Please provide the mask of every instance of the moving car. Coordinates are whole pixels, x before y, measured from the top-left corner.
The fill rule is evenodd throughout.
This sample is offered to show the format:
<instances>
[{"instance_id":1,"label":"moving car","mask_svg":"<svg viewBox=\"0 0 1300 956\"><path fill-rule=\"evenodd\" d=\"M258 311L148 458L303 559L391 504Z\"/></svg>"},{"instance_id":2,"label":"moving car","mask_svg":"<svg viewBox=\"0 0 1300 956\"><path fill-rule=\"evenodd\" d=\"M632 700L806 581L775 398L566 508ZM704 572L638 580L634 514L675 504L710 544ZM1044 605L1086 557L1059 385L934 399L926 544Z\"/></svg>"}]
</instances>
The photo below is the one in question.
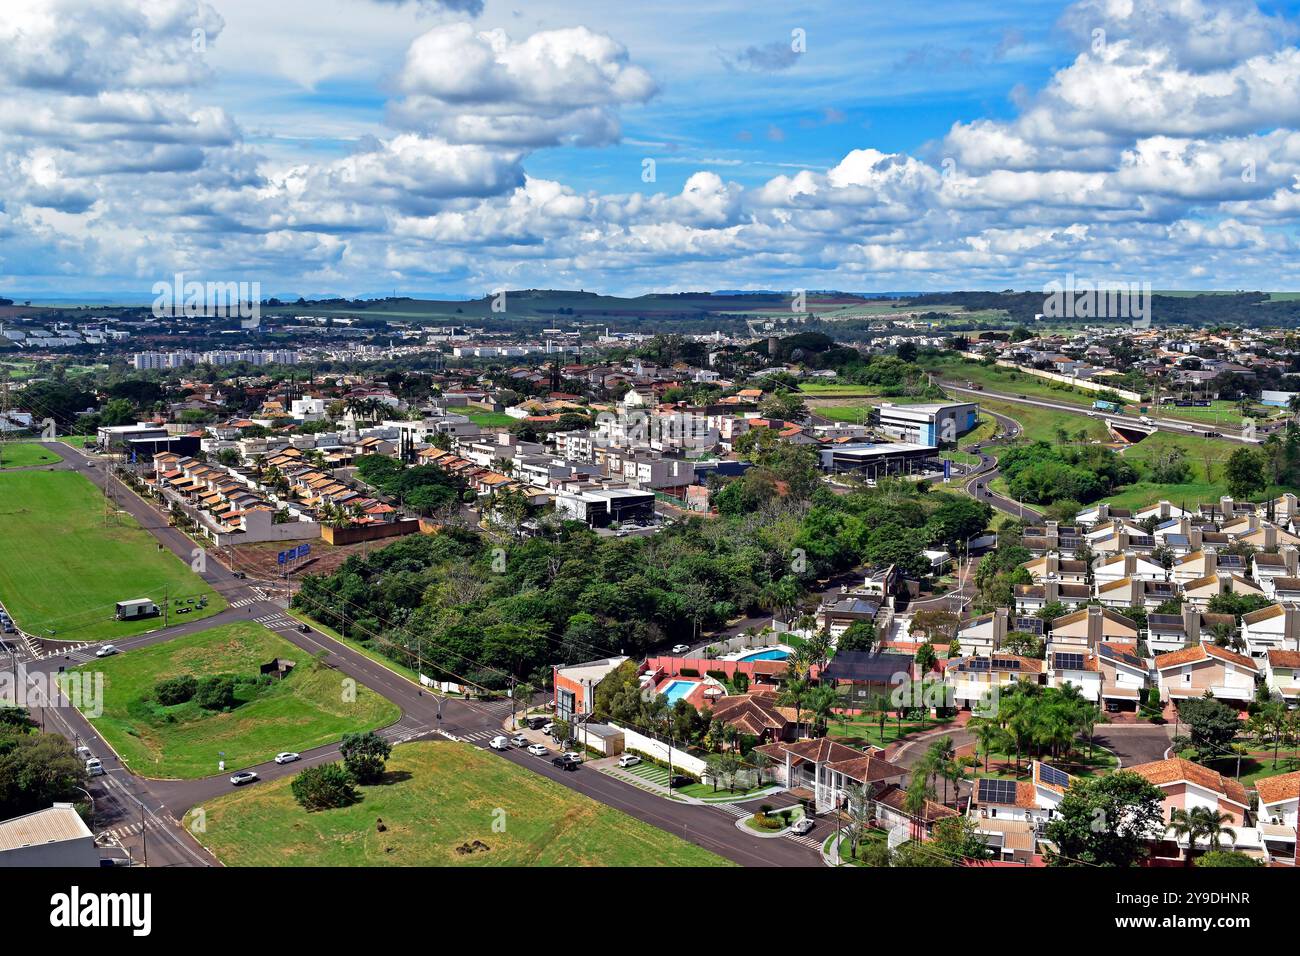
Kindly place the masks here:
<instances>
[{"instance_id":1,"label":"moving car","mask_svg":"<svg viewBox=\"0 0 1300 956\"><path fill-rule=\"evenodd\" d=\"M495 736L490 742L489 746L495 750L505 750L509 748L510 744L506 737L502 736Z\"/></svg>"},{"instance_id":2,"label":"moving car","mask_svg":"<svg viewBox=\"0 0 1300 956\"><path fill-rule=\"evenodd\" d=\"M812 818L805 816L794 822L790 828L791 832L797 835L804 835L810 832L814 828L815 824Z\"/></svg>"},{"instance_id":3,"label":"moving car","mask_svg":"<svg viewBox=\"0 0 1300 956\"><path fill-rule=\"evenodd\" d=\"M96 657L101 658L111 656L118 653L119 649L114 645L110 644L106 644L96 650Z\"/></svg>"},{"instance_id":4,"label":"moving car","mask_svg":"<svg viewBox=\"0 0 1300 956\"><path fill-rule=\"evenodd\" d=\"M91 776L105 775L105 771L103 767L102 762L99 758L91 758L86 761L85 766L87 774Z\"/></svg>"},{"instance_id":5,"label":"moving car","mask_svg":"<svg viewBox=\"0 0 1300 956\"><path fill-rule=\"evenodd\" d=\"M573 758L570 754L563 754L552 759L553 766L566 770L572 771L577 769L581 761Z\"/></svg>"},{"instance_id":6,"label":"moving car","mask_svg":"<svg viewBox=\"0 0 1300 956\"><path fill-rule=\"evenodd\" d=\"M230 780L231 784L237 786L253 782L259 779L258 774L252 771L246 770L237 772L231 775Z\"/></svg>"},{"instance_id":7,"label":"moving car","mask_svg":"<svg viewBox=\"0 0 1300 956\"><path fill-rule=\"evenodd\" d=\"M689 646L684 644L677 644L672 649L672 654L683 654L689 651Z\"/></svg>"},{"instance_id":8,"label":"moving car","mask_svg":"<svg viewBox=\"0 0 1300 956\"><path fill-rule=\"evenodd\" d=\"M562 754L564 757L576 762L582 762L583 758L582 754L573 751L569 751Z\"/></svg>"},{"instance_id":9,"label":"moving car","mask_svg":"<svg viewBox=\"0 0 1300 956\"><path fill-rule=\"evenodd\" d=\"M621 768L626 768L640 764L642 761L640 757L634 754L625 753L619 757L617 764Z\"/></svg>"},{"instance_id":10,"label":"moving car","mask_svg":"<svg viewBox=\"0 0 1300 956\"><path fill-rule=\"evenodd\" d=\"M527 752L535 756L544 757L549 753L548 749L543 745L539 744L532 744L527 747Z\"/></svg>"},{"instance_id":11,"label":"moving car","mask_svg":"<svg viewBox=\"0 0 1300 956\"><path fill-rule=\"evenodd\" d=\"M275 763L283 765L300 760L300 754L295 752L283 752L276 755L274 759Z\"/></svg>"},{"instance_id":12,"label":"moving car","mask_svg":"<svg viewBox=\"0 0 1300 956\"><path fill-rule=\"evenodd\" d=\"M522 734L516 734L510 738L510 743L516 747L523 747L527 746L528 742L527 738Z\"/></svg>"}]
</instances>

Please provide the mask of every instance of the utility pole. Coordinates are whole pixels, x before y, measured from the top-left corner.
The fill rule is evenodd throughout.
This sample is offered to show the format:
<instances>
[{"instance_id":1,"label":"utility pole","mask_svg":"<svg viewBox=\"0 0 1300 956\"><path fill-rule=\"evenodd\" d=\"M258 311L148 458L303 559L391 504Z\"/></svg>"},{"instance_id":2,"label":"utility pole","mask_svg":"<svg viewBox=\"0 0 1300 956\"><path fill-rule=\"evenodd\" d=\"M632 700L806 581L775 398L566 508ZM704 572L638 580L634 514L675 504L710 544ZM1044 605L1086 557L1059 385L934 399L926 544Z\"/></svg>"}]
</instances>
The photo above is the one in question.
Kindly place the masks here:
<instances>
[{"instance_id":1,"label":"utility pole","mask_svg":"<svg viewBox=\"0 0 1300 956\"><path fill-rule=\"evenodd\" d=\"M145 816L145 807L142 801L138 801L140 809L143 863L146 868L148 866L147 843L147 822Z\"/></svg>"}]
</instances>

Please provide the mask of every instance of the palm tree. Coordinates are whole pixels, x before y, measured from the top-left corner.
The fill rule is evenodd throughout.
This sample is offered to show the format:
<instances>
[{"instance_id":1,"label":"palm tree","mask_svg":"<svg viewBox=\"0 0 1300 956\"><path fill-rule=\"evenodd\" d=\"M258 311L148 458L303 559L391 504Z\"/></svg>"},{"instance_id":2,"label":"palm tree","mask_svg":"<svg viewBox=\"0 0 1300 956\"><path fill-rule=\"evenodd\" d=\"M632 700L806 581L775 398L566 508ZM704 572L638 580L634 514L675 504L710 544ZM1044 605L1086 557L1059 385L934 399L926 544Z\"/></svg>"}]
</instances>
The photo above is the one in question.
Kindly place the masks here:
<instances>
[{"instance_id":1,"label":"palm tree","mask_svg":"<svg viewBox=\"0 0 1300 956\"><path fill-rule=\"evenodd\" d=\"M805 679L797 677L786 683L778 698L778 703L783 706L793 706L796 711L796 725L800 725L802 711L809 699L809 685Z\"/></svg>"},{"instance_id":2,"label":"palm tree","mask_svg":"<svg viewBox=\"0 0 1300 956\"><path fill-rule=\"evenodd\" d=\"M1231 817L1213 808L1198 806L1189 810L1178 808L1171 811L1169 825L1176 838L1187 837L1188 847L1184 860L1185 866L1191 866L1193 853L1203 836L1211 849L1219 848L1221 837L1225 835L1235 842L1236 831L1225 824L1231 821Z\"/></svg>"},{"instance_id":3,"label":"palm tree","mask_svg":"<svg viewBox=\"0 0 1300 956\"><path fill-rule=\"evenodd\" d=\"M1004 744L1006 735L1003 729L994 721L988 718L972 718L967 725L977 739L979 749L983 751L984 757L984 771L988 773L990 755L995 746Z\"/></svg>"},{"instance_id":4,"label":"palm tree","mask_svg":"<svg viewBox=\"0 0 1300 956\"><path fill-rule=\"evenodd\" d=\"M904 800L904 810L912 816L913 838L921 838L923 820L927 802L936 796L929 778L929 770L923 762L914 768Z\"/></svg>"},{"instance_id":5,"label":"palm tree","mask_svg":"<svg viewBox=\"0 0 1300 956\"><path fill-rule=\"evenodd\" d=\"M816 727L820 730L819 736L824 735L831 715L835 707L839 702L839 697L834 688L822 685L809 690L806 699L807 710L814 715Z\"/></svg>"}]
</instances>

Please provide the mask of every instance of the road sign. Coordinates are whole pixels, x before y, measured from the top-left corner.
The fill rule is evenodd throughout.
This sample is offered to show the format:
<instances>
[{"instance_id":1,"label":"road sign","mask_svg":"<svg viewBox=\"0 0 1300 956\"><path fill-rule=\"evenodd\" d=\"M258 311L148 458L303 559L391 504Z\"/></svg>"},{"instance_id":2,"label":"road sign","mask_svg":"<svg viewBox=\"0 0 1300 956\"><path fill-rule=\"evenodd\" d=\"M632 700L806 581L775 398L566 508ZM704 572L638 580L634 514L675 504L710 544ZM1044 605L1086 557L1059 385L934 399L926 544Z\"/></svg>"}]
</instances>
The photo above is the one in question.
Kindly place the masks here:
<instances>
[{"instance_id":1,"label":"road sign","mask_svg":"<svg viewBox=\"0 0 1300 956\"><path fill-rule=\"evenodd\" d=\"M284 565L287 561L290 556L291 552L279 552L277 556L277 563L280 565Z\"/></svg>"},{"instance_id":2,"label":"road sign","mask_svg":"<svg viewBox=\"0 0 1300 956\"><path fill-rule=\"evenodd\" d=\"M305 556L310 553L310 544L300 544L295 550L295 556L300 558Z\"/></svg>"}]
</instances>

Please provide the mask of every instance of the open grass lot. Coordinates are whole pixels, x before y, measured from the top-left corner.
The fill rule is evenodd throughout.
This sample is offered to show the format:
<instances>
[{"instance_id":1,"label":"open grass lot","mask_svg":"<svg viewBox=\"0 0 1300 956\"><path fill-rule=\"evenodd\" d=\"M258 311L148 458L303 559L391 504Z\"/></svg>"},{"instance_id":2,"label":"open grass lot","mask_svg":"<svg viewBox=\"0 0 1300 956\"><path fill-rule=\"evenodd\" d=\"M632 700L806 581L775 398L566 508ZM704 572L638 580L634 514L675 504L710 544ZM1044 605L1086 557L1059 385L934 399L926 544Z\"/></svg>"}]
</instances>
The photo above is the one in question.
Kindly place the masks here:
<instances>
[{"instance_id":1,"label":"open grass lot","mask_svg":"<svg viewBox=\"0 0 1300 956\"><path fill-rule=\"evenodd\" d=\"M1155 457L1174 448L1182 449L1192 470L1192 481L1178 484L1163 484L1140 482L1127 486L1107 500L1116 507L1137 507L1162 499L1194 508L1197 503L1215 502L1228 491L1224 476L1227 458L1241 445L1221 439L1209 439L1163 431L1159 431L1141 442L1126 449L1122 454L1137 465L1140 473L1145 471L1146 463ZM1254 495L1253 499L1263 500L1291 489L1272 485L1265 493Z\"/></svg>"},{"instance_id":2,"label":"open grass lot","mask_svg":"<svg viewBox=\"0 0 1300 956\"><path fill-rule=\"evenodd\" d=\"M1006 394L1021 395L1089 408L1099 396L1088 390L1080 389L1013 369L946 356L923 362L923 367L943 376L947 380L963 386L969 381L988 389ZM959 396L959 400L970 400L970 396Z\"/></svg>"},{"instance_id":3,"label":"open grass lot","mask_svg":"<svg viewBox=\"0 0 1300 956\"><path fill-rule=\"evenodd\" d=\"M171 552L159 551L154 538L126 513L113 514L105 526L103 496L86 478L74 472L37 470L0 473L0 597L20 626L33 634L86 641L124 637L163 626L161 617L124 622L113 619L116 601L147 597L160 603L168 592L174 598L207 596L208 606L172 621L192 621L224 609L226 602Z\"/></svg>"},{"instance_id":4,"label":"open grass lot","mask_svg":"<svg viewBox=\"0 0 1300 956\"><path fill-rule=\"evenodd\" d=\"M816 397L868 397L880 394L879 390L871 386L846 383L819 382L802 382L799 387L799 392Z\"/></svg>"},{"instance_id":5,"label":"open grass lot","mask_svg":"<svg viewBox=\"0 0 1300 956\"><path fill-rule=\"evenodd\" d=\"M2 442L0 446L0 469L19 468L47 464L54 464L63 460L61 456L37 443L25 442L16 443Z\"/></svg>"},{"instance_id":6,"label":"open grass lot","mask_svg":"<svg viewBox=\"0 0 1300 956\"><path fill-rule=\"evenodd\" d=\"M1150 413L1160 417L1202 423L1212 426L1219 425L1235 428L1241 427L1243 417L1239 405L1236 401L1215 400L1208 406L1188 406L1162 405L1157 412ZM1261 421L1277 417L1285 412L1281 409L1254 403L1250 407L1250 416L1257 421Z\"/></svg>"},{"instance_id":7,"label":"open grass lot","mask_svg":"<svg viewBox=\"0 0 1300 956\"><path fill-rule=\"evenodd\" d=\"M350 807L307 814L292 798L289 778L230 793L204 806L207 827L202 841L228 866L726 866L728 861L494 755L465 744L418 742L396 746L389 761L386 782L361 788L365 799ZM486 851L459 855L457 848L477 840L489 847ZM494 832L494 820L504 820L504 832ZM381 818L386 829L379 833L375 822Z\"/></svg>"},{"instance_id":8,"label":"open grass lot","mask_svg":"<svg viewBox=\"0 0 1300 956\"><path fill-rule=\"evenodd\" d=\"M1253 788L1263 779L1300 770L1300 755L1284 749L1279 752L1275 767L1272 751L1264 752L1254 752L1242 756L1239 764L1236 757L1225 756L1217 759L1204 760L1205 765L1228 777L1236 777L1239 766L1240 774L1239 781L1248 788Z\"/></svg>"},{"instance_id":9,"label":"open grass lot","mask_svg":"<svg viewBox=\"0 0 1300 956\"><path fill-rule=\"evenodd\" d=\"M506 414L489 410L471 408L467 408L463 413L473 422L481 427L486 428L506 427L518 421Z\"/></svg>"},{"instance_id":10,"label":"open grass lot","mask_svg":"<svg viewBox=\"0 0 1300 956\"><path fill-rule=\"evenodd\" d=\"M228 768L235 769L270 760L276 753L288 750L303 751L335 741L345 733L383 727L401 718L398 707L367 688L357 685L354 696L346 692L343 675L331 668L315 664L305 652L253 622L239 622L97 661L79 669L104 674L103 714L91 722L135 772L151 777L194 778L217 773L222 750ZM192 702L157 709L147 701L159 679L184 675L199 678L216 674L257 675L259 666L277 657L297 662L289 676L264 688L240 688L237 706L226 712L204 711Z\"/></svg>"},{"instance_id":11,"label":"open grass lot","mask_svg":"<svg viewBox=\"0 0 1300 956\"><path fill-rule=\"evenodd\" d=\"M1024 441L1046 441L1054 444L1058 442L1057 429L1062 427L1072 439L1082 429L1087 430L1088 440L1095 439L1105 442L1112 441L1107 428L1099 418L1091 418L1085 415L1002 401L982 398L978 399L981 409L999 413L1020 422L1024 429Z\"/></svg>"},{"instance_id":12,"label":"open grass lot","mask_svg":"<svg viewBox=\"0 0 1300 956\"><path fill-rule=\"evenodd\" d=\"M83 449L89 445L94 445L97 439L95 435L67 435L60 436L58 440L74 447Z\"/></svg>"},{"instance_id":13,"label":"open grass lot","mask_svg":"<svg viewBox=\"0 0 1300 956\"><path fill-rule=\"evenodd\" d=\"M824 402L815 400L807 403L809 410L815 414L833 421L855 424L861 424L865 422L871 408L872 404L864 400L839 400L832 402Z\"/></svg>"}]
</instances>

